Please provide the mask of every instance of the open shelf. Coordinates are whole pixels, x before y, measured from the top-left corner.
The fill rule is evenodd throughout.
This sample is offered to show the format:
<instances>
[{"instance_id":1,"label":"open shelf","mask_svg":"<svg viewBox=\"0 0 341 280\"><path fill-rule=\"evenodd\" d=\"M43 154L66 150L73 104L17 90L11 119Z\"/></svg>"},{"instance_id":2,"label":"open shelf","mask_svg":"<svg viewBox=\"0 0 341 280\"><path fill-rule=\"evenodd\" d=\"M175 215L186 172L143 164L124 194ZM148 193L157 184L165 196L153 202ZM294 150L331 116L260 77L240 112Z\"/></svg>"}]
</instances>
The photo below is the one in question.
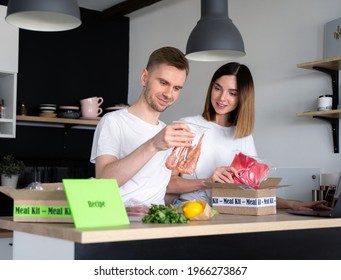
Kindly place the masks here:
<instances>
[{"instance_id":1,"label":"open shelf","mask_svg":"<svg viewBox=\"0 0 341 280\"><path fill-rule=\"evenodd\" d=\"M341 68L341 56L337 56L339 57L335 57L327 59L320 60L309 62L298 64L297 65L298 68L316 70L316 67L326 68L327 69L339 71Z\"/></svg>"},{"instance_id":2,"label":"open shelf","mask_svg":"<svg viewBox=\"0 0 341 280\"><path fill-rule=\"evenodd\" d=\"M332 110L322 111L313 111L307 112L297 113L297 116L306 117L311 117L320 119L326 121L331 124L333 140L334 149L334 153L339 153L339 120L341 117L341 109L338 109L339 97L339 72L341 69L341 56L331 58L298 64L297 63L297 67L300 68L314 70L322 72L330 75L332 83L332 89L333 93L332 98Z\"/></svg>"},{"instance_id":3,"label":"open shelf","mask_svg":"<svg viewBox=\"0 0 341 280\"><path fill-rule=\"evenodd\" d=\"M309 111L305 112L297 113L297 116L304 117L320 117L333 118L337 119L341 118L341 109L336 109L336 110L318 111Z\"/></svg>"},{"instance_id":4,"label":"open shelf","mask_svg":"<svg viewBox=\"0 0 341 280\"><path fill-rule=\"evenodd\" d=\"M29 123L30 124L34 126L39 126L39 124L51 124L52 127L55 127L55 125L59 125L62 127L68 127L81 128L84 126L86 126L90 128L95 128L98 123L98 120L89 120L79 119L57 118L50 118L35 116L23 116L17 115L16 117L17 125L25 125Z\"/></svg>"}]
</instances>

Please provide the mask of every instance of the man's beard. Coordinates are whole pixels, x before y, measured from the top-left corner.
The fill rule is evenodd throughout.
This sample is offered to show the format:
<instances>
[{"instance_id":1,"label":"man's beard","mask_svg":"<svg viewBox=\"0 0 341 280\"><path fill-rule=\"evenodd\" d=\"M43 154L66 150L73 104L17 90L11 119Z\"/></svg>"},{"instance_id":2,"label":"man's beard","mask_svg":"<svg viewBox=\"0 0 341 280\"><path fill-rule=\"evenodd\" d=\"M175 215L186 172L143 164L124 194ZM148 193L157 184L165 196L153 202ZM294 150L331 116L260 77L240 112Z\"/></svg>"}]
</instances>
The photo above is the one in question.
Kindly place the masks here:
<instances>
[{"instance_id":1,"label":"man's beard","mask_svg":"<svg viewBox=\"0 0 341 280\"><path fill-rule=\"evenodd\" d=\"M144 93L145 99L149 106L154 110L160 113L165 111L171 104L167 105L169 106L163 107L159 106L156 102L154 102L152 98L148 93L148 89L147 87Z\"/></svg>"}]
</instances>

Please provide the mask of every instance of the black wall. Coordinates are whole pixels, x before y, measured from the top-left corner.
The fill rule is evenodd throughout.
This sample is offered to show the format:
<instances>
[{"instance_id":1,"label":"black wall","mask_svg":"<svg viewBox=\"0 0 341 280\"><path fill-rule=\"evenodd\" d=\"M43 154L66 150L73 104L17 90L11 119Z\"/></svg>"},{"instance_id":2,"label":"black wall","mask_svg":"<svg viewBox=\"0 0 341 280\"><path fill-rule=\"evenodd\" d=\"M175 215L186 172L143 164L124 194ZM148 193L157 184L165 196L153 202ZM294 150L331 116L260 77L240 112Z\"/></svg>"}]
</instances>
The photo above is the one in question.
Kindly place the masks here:
<instances>
[{"instance_id":1,"label":"black wall","mask_svg":"<svg viewBox=\"0 0 341 280\"><path fill-rule=\"evenodd\" d=\"M82 25L78 28L69 31L59 32L41 32L20 30L18 88L18 101L24 101L30 115L39 114L39 103L52 103L60 105L79 105L79 100L85 98L93 96L104 96L103 108L117 104L127 102L128 73L129 37L129 19L125 17L114 18L110 20L102 20L101 13L81 8Z\"/></svg>"},{"instance_id":2,"label":"black wall","mask_svg":"<svg viewBox=\"0 0 341 280\"><path fill-rule=\"evenodd\" d=\"M19 36L19 65L17 87L17 103L24 102L30 115L39 115L39 104L50 103L60 105L68 105L79 106L79 100L85 98L93 96L101 96L105 99L102 108L121 103L127 103L128 80L129 44L129 19L125 17L103 19L100 12L80 8L82 24L79 28L73 30L60 32L43 32L29 31L20 29ZM17 125L17 134L15 139L0 139L0 156L12 154L17 158L23 160L28 167L27 172L31 173L36 166L42 170L52 170L43 176L45 182L58 180L62 177L89 177L94 176L94 165L89 163L92 141L94 130L68 129ZM31 175L23 174L19 180L19 187L24 186L33 179Z\"/></svg>"}]
</instances>

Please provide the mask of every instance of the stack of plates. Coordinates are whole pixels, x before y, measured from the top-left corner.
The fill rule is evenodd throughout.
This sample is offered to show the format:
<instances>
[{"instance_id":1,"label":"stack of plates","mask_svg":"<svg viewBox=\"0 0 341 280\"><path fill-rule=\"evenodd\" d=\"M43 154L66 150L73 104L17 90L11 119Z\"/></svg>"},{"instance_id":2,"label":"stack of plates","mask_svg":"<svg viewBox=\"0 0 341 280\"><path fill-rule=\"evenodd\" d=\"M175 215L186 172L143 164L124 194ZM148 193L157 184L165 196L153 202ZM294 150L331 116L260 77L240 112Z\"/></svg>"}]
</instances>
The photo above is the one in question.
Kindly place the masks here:
<instances>
[{"instance_id":1,"label":"stack of plates","mask_svg":"<svg viewBox=\"0 0 341 280\"><path fill-rule=\"evenodd\" d=\"M129 107L129 105L123 104L117 104L119 105L115 105L110 107L105 108L106 113L107 112L110 112L122 109L128 107Z\"/></svg>"},{"instance_id":2,"label":"stack of plates","mask_svg":"<svg viewBox=\"0 0 341 280\"><path fill-rule=\"evenodd\" d=\"M57 105L55 104L40 104L40 112L39 116L44 117L53 118L57 116L56 109L57 111Z\"/></svg>"}]
</instances>

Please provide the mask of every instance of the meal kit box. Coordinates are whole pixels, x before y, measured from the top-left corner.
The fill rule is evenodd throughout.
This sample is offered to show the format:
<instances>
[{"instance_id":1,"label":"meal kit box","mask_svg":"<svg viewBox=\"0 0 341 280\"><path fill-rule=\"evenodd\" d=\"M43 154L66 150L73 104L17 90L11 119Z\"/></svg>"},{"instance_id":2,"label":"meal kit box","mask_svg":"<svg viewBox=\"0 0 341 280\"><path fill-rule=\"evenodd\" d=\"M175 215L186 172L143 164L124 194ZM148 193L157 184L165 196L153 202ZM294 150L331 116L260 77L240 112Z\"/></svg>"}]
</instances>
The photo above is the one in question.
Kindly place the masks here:
<instances>
[{"instance_id":1,"label":"meal kit box","mask_svg":"<svg viewBox=\"0 0 341 280\"><path fill-rule=\"evenodd\" d=\"M280 187L279 184L282 178L268 178L260 184L258 190L242 184L222 183L208 183L212 188L212 207L220 213L244 215L265 215L276 214L276 188Z\"/></svg>"},{"instance_id":2,"label":"meal kit box","mask_svg":"<svg viewBox=\"0 0 341 280\"><path fill-rule=\"evenodd\" d=\"M6 203L5 199L9 199L12 200L13 209L11 212L13 216L13 221L20 222L30 222L73 223L73 220L64 190L58 190L58 187L62 187L63 183L44 183L43 186L44 190L38 190L16 189L4 186L0 187L1 198L0 203ZM0 212L0 216L4 216L4 214Z\"/></svg>"}]
</instances>

